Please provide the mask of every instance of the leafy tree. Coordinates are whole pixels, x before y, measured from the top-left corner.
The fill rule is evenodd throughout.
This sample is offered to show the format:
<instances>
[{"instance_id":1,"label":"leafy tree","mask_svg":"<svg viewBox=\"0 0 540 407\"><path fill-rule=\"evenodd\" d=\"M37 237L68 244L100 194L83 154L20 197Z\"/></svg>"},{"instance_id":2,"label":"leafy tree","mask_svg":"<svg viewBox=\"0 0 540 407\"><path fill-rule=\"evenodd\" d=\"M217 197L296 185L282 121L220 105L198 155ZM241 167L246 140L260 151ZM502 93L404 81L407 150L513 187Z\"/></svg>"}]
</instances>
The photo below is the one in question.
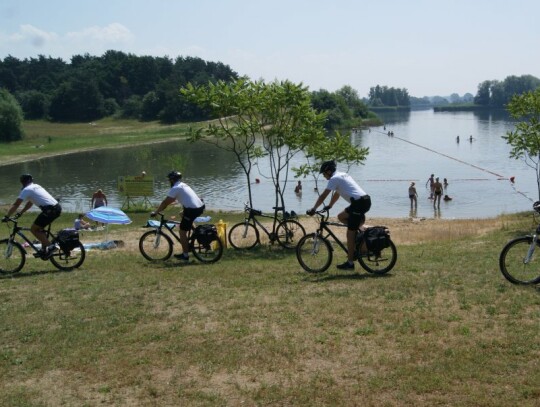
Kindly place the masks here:
<instances>
[{"instance_id":1,"label":"leafy tree","mask_svg":"<svg viewBox=\"0 0 540 407\"><path fill-rule=\"evenodd\" d=\"M23 113L21 108L16 99L5 89L0 89L0 142L7 142L16 141L23 138L23 134L21 126L23 118Z\"/></svg>"},{"instance_id":2,"label":"leafy tree","mask_svg":"<svg viewBox=\"0 0 540 407\"><path fill-rule=\"evenodd\" d=\"M509 112L513 118L520 120L516 125L514 131L509 132L503 137L512 148L509 156L516 159L523 159L527 165L535 170L536 174L539 200L540 198L540 87L534 91L530 91L513 97L507 107Z\"/></svg>"},{"instance_id":3,"label":"leafy tree","mask_svg":"<svg viewBox=\"0 0 540 407\"><path fill-rule=\"evenodd\" d=\"M217 119L203 128L192 130L191 141L201 140L215 145L233 153L245 173L250 203L252 203L251 180L251 170L258 160L265 159L269 160L270 174L260 174L270 178L274 185L277 207L285 204L283 196L286 188L291 160L296 154L306 151L308 147L316 151L323 148L329 155L335 142L325 136L322 125L325 117L325 113L318 113L311 105L312 101L307 88L287 81L267 83L262 81L252 82L244 78L232 83L226 83L222 81L204 86L194 86L190 84L181 91L187 98L203 108L210 110ZM355 150L348 142L348 148Z\"/></svg>"},{"instance_id":4,"label":"leafy tree","mask_svg":"<svg viewBox=\"0 0 540 407\"><path fill-rule=\"evenodd\" d=\"M47 114L50 101L48 97L45 93L40 92L36 90L17 92L16 97L19 102L24 114L25 119L40 119L45 118Z\"/></svg>"},{"instance_id":5,"label":"leafy tree","mask_svg":"<svg viewBox=\"0 0 540 407\"><path fill-rule=\"evenodd\" d=\"M141 115L142 107L142 97L135 95L133 95L124 102L121 112L121 117L126 118L139 119Z\"/></svg>"}]
</instances>

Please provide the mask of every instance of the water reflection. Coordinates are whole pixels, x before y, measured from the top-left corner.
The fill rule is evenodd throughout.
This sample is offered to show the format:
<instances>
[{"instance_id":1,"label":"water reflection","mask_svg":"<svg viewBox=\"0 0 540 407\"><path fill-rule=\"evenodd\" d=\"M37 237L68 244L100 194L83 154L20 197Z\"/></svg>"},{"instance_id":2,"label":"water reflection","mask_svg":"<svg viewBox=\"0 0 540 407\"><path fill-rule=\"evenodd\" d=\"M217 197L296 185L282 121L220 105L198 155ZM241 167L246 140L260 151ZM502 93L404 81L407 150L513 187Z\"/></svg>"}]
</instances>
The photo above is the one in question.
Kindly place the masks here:
<instances>
[{"instance_id":1,"label":"water reflection","mask_svg":"<svg viewBox=\"0 0 540 407\"><path fill-rule=\"evenodd\" d=\"M435 113L431 111L413 111L409 112L394 112L381 115L386 126L351 133L351 141L362 147L369 147L370 152L366 164L350 168L350 173L371 196L373 203L369 216L406 217L411 215L408 188L411 182L417 182L418 203L414 216L454 218L485 217L530 209L530 198L537 196L535 174L523 162L509 158L509 147L501 137L513 128L513 123L496 112ZM37 181L61 199L68 210L83 212L89 209L91 194L100 187L106 193L111 205L122 206L125 198L117 192L118 176L139 175L143 169L149 177L155 177L155 192L151 200L155 204L159 203L169 188L164 176L173 168L181 169L184 178L205 201L208 208L241 211L248 198L245 175L232 153L204 143L189 144L186 140L151 145L92 151L1 167L0 188L0 204L12 203L19 191L18 177L22 173L32 173ZM291 174L285 194L287 209L302 213L312 206L317 196L315 181L310 178L302 179L303 190L300 195L294 193L296 181ZM274 204L273 183L264 176L269 170L262 160L260 168L262 176L255 167L252 177L262 181L252 185L255 207L269 212ZM448 178L453 202L441 203L442 211L434 211L432 201L428 200L429 192L424 186L425 181L432 172L441 179ZM457 134L463 137L474 136L474 142L455 143ZM302 155L296 155L291 166L298 166L304 162ZM343 207L345 203L342 199L335 207L335 216ZM508 182L509 176L515 176L515 184ZM325 181L320 179L318 186L324 188ZM386 131L392 131L395 137L389 137Z\"/></svg>"}]
</instances>

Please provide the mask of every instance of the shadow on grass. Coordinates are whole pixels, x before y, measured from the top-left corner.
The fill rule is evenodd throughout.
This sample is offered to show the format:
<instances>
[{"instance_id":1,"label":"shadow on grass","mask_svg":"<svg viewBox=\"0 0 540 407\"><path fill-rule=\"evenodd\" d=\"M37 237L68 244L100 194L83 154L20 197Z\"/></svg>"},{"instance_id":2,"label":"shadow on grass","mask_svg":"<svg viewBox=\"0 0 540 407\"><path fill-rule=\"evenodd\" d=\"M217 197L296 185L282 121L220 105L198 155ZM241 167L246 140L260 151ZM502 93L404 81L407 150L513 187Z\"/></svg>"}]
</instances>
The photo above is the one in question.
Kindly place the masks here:
<instances>
[{"instance_id":1,"label":"shadow on grass","mask_svg":"<svg viewBox=\"0 0 540 407\"><path fill-rule=\"evenodd\" d=\"M310 274L304 275L303 281L318 283L323 282L330 281L353 280L361 280L385 278L390 278L395 276L391 273L380 275L367 273L362 270L362 273L354 272L356 273L342 274L331 274L326 272L318 274Z\"/></svg>"},{"instance_id":2,"label":"shadow on grass","mask_svg":"<svg viewBox=\"0 0 540 407\"><path fill-rule=\"evenodd\" d=\"M72 273L78 269L68 270L62 270L58 269L44 270L25 272L24 269L16 273L0 273L0 280L9 279L33 277L38 276L51 274L66 273Z\"/></svg>"}]
</instances>

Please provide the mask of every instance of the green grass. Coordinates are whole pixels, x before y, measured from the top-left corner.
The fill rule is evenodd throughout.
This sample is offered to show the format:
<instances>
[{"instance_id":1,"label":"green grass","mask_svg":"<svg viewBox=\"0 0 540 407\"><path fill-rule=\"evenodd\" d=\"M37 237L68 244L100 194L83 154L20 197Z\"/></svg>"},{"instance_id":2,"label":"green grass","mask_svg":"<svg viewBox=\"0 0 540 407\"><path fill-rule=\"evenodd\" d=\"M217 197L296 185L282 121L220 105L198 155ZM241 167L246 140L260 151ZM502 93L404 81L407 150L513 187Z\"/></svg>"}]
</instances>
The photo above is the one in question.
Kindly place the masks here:
<instances>
[{"instance_id":1,"label":"green grass","mask_svg":"<svg viewBox=\"0 0 540 407\"><path fill-rule=\"evenodd\" d=\"M517 287L505 281L497 268L498 255L505 241L514 236L516 230L531 230L530 218L513 216L493 233L422 244L398 245L399 259L394 271L383 277L375 277L357 269L357 273L338 272L333 264L330 272L313 276L301 271L293 252L265 246L246 253L227 250L220 263L180 265L174 260L158 265L145 261L135 248L147 215L132 212L133 225L111 227L110 234L125 241L125 247L107 251L89 251L83 268L69 273L56 271L50 263L31 259L18 277L0 279L0 405L18 406L63 405L151 405L236 406L240 405L311 406L318 405L347 406L368 405L534 406L540 403L540 340L540 291L538 287ZM238 214L218 213L212 219L223 218L230 225L242 217ZM57 226L70 226L73 216L63 215ZM101 235L86 233L82 240L100 239ZM334 264L343 259L343 253L337 252Z\"/></svg>"},{"instance_id":2,"label":"green grass","mask_svg":"<svg viewBox=\"0 0 540 407\"><path fill-rule=\"evenodd\" d=\"M3 143L0 152L0 164L9 162L15 157L27 159L35 159L48 155L82 150L87 149L111 147L164 140L169 140L176 137L185 137L189 126L188 124L162 125L156 122L141 122L133 120L121 120L108 118L90 123L53 123L45 121L23 121L23 129L26 137L20 141L9 143Z\"/></svg>"}]
</instances>

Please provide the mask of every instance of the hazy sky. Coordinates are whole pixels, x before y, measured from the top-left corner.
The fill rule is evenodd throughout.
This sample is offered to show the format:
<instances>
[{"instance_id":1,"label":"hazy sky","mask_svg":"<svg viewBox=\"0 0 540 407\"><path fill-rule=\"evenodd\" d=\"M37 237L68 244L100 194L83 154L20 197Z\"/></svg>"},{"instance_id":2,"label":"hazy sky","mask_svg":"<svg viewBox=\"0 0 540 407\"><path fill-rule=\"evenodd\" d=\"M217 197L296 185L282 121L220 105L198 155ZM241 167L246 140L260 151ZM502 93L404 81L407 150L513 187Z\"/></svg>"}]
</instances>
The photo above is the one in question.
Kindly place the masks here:
<instances>
[{"instance_id":1,"label":"hazy sky","mask_svg":"<svg viewBox=\"0 0 540 407\"><path fill-rule=\"evenodd\" d=\"M333 91L350 84L363 98L376 84L408 89L410 96L442 95L476 93L478 84L487 79L503 80L506 76L529 74L540 78L540 0L266 0L0 0L0 59L9 55L22 59L42 55L61 58L69 62L71 56L86 54L100 56L106 51L112 49L140 55L163 56L195 56L206 60L223 62L241 75L268 81L276 79L304 83L312 90L325 89Z\"/></svg>"}]
</instances>

